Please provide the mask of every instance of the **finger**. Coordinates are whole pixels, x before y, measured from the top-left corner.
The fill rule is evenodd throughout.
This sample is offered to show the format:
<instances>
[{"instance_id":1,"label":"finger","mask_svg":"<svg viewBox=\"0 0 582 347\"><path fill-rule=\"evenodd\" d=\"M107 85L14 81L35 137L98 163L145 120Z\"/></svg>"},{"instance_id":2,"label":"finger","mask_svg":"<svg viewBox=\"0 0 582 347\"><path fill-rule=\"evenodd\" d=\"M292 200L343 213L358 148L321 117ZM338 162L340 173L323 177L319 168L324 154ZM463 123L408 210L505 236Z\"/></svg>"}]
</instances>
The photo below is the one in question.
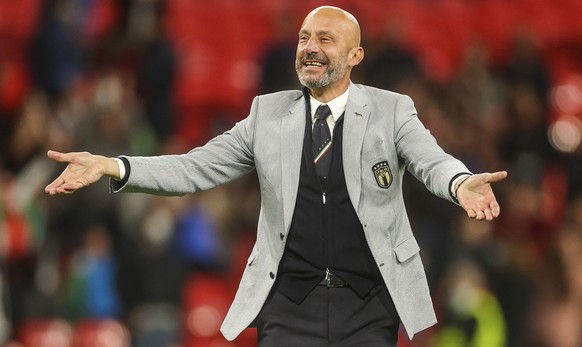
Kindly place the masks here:
<instances>
[{"instance_id":1,"label":"finger","mask_svg":"<svg viewBox=\"0 0 582 347\"><path fill-rule=\"evenodd\" d=\"M58 185L49 189L48 190L49 195L64 194L70 194L83 187L84 187L83 183L82 182L78 182L70 183L63 182L62 184L58 184Z\"/></svg>"},{"instance_id":2,"label":"finger","mask_svg":"<svg viewBox=\"0 0 582 347\"><path fill-rule=\"evenodd\" d=\"M52 159L56 161L61 161L61 159L60 159L63 153L52 150L48 150L47 155L50 159Z\"/></svg>"},{"instance_id":3,"label":"finger","mask_svg":"<svg viewBox=\"0 0 582 347\"><path fill-rule=\"evenodd\" d=\"M68 191L61 187L58 187L50 189L47 193L52 196L59 194L66 194L67 192Z\"/></svg>"},{"instance_id":4,"label":"finger","mask_svg":"<svg viewBox=\"0 0 582 347\"><path fill-rule=\"evenodd\" d=\"M484 210L485 219L488 221L492 221L494 218L494 217L491 210L489 209L485 209L487 210Z\"/></svg>"},{"instance_id":5,"label":"finger","mask_svg":"<svg viewBox=\"0 0 582 347\"><path fill-rule=\"evenodd\" d=\"M58 184L50 184L52 185L49 185L45 188L45 192L52 196L58 194L62 189L62 185Z\"/></svg>"},{"instance_id":6,"label":"finger","mask_svg":"<svg viewBox=\"0 0 582 347\"><path fill-rule=\"evenodd\" d=\"M45 187L45 192L50 194L51 190L52 191L59 187L61 185L65 183L65 180L61 177L59 175L59 177ZM51 194L51 195L55 195L53 194Z\"/></svg>"},{"instance_id":7,"label":"finger","mask_svg":"<svg viewBox=\"0 0 582 347\"><path fill-rule=\"evenodd\" d=\"M71 193L80 188L84 186L82 182L68 182L62 175L45 187L45 192L50 194L48 195L53 195L61 193Z\"/></svg>"},{"instance_id":8,"label":"finger","mask_svg":"<svg viewBox=\"0 0 582 347\"><path fill-rule=\"evenodd\" d=\"M490 204L490 206L491 212L494 218L497 218L500 214L500 208L499 204L495 201L492 201Z\"/></svg>"},{"instance_id":9,"label":"finger","mask_svg":"<svg viewBox=\"0 0 582 347\"><path fill-rule=\"evenodd\" d=\"M59 194L69 194L75 191L73 190L68 190L62 187L56 187L58 188L54 188L48 191L48 194L52 196Z\"/></svg>"},{"instance_id":10,"label":"finger","mask_svg":"<svg viewBox=\"0 0 582 347\"><path fill-rule=\"evenodd\" d=\"M477 211L476 218L476 219L480 221L484 219L485 217L485 216L484 212L480 211L478 213Z\"/></svg>"},{"instance_id":11,"label":"finger","mask_svg":"<svg viewBox=\"0 0 582 347\"><path fill-rule=\"evenodd\" d=\"M487 179L487 182L492 183L498 182L503 180L508 176L507 171L499 171L497 172L491 173Z\"/></svg>"},{"instance_id":12,"label":"finger","mask_svg":"<svg viewBox=\"0 0 582 347\"><path fill-rule=\"evenodd\" d=\"M469 209L468 211L467 209L467 214L469 218L474 219L477 217L477 213L473 209Z\"/></svg>"},{"instance_id":13,"label":"finger","mask_svg":"<svg viewBox=\"0 0 582 347\"><path fill-rule=\"evenodd\" d=\"M72 161L73 157L73 153L64 153L56 151L50 150L47 152L47 156L52 159L58 162L66 162L68 163Z\"/></svg>"}]
</instances>

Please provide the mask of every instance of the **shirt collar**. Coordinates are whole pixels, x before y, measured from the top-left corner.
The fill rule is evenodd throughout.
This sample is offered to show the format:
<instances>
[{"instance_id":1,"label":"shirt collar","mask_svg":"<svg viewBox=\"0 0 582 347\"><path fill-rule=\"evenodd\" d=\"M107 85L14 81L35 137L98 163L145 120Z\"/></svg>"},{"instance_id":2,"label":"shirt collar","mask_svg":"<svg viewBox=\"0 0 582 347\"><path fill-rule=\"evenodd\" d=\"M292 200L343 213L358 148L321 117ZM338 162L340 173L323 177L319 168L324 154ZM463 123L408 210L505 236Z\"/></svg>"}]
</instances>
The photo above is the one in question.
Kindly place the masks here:
<instances>
[{"instance_id":1,"label":"shirt collar","mask_svg":"<svg viewBox=\"0 0 582 347\"><path fill-rule=\"evenodd\" d=\"M348 89L341 95L335 98L327 103L331 111L335 123L339 119L344 112L346 108L348 97L350 87L348 85ZM310 103L311 109L311 114L312 122L315 121L315 113L317 109L322 103L313 97L309 96Z\"/></svg>"}]
</instances>

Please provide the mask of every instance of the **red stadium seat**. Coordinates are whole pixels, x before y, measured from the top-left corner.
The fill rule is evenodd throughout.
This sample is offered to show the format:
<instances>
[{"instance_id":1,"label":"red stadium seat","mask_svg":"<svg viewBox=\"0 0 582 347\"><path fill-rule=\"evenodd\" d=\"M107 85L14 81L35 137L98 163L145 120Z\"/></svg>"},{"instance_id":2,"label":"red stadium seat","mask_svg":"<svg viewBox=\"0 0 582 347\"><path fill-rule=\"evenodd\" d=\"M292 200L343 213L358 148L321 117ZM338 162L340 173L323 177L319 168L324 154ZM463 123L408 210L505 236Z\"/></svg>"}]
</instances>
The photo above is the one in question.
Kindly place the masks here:
<instances>
[{"instance_id":1,"label":"red stadium seat","mask_svg":"<svg viewBox=\"0 0 582 347\"><path fill-rule=\"evenodd\" d=\"M106 319L102 320L85 320L78 322L74 325L74 330L73 339L71 347L130 347L130 338L128 330L124 324L112 319Z\"/></svg>"},{"instance_id":2,"label":"red stadium seat","mask_svg":"<svg viewBox=\"0 0 582 347\"><path fill-rule=\"evenodd\" d=\"M256 334L252 329L248 329L233 342L226 341L220 332L219 329L230 305L232 298L229 288L227 279L218 275L197 275L191 279L185 288L185 308L186 308L184 320L185 330L185 336L183 342L184 347L210 346L233 347L251 347L257 345Z\"/></svg>"},{"instance_id":3,"label":"red stadium seat","mask_svg":"<svg viewBox=\"0 0 582 347\"><path fill-rule=\"evenodd\" d=\"M73 331L71 325L65 320L48 318L49 319L34 319L26 321L20 325L16 332L17 340L21 343L23 347L72 347L72 339Z\"/></svg>"}]
</instances>

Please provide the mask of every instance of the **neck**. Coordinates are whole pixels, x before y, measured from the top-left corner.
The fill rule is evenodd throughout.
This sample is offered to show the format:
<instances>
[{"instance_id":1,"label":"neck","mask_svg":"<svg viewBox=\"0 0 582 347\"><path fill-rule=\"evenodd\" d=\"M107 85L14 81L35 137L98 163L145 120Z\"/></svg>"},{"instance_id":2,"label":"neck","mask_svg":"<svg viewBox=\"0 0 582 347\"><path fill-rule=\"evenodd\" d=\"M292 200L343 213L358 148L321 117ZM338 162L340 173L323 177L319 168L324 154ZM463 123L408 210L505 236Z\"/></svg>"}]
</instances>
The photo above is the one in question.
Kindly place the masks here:
<instances>
[{"instance_id":1,"label":"neck","mask_svg":"<svg viewBox=\"0 0 582 347\"><path fill-rule=\"evenodd\" d=\"M349 80L343 83L336 85L331 85L321 88L309 88L310 95L322 103L327 103L332 100L345 93L349 86Z\"/></svg>"}]
</instances>

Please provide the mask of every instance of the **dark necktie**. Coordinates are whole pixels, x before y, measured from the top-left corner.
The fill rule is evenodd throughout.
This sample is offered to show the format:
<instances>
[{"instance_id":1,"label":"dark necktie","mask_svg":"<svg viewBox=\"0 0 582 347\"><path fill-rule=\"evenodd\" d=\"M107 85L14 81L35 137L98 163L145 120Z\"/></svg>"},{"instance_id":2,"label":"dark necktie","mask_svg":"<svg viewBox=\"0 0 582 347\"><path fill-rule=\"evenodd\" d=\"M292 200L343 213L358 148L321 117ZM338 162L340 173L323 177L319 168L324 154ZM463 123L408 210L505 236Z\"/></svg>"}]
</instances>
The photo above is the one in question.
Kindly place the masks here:
<instances>
[{"instance_id":1,"label":"dark necktie","mask_svg":"<svg viewBox=\"0 0 582 347\"><path fill-rule=\"evenodd\" d=\"M330 130L328 125L326 119L331 113L329 106L321 104L316 111L315 118L316 118L312 133L312 151L317 174L321 178L325 179L328 175L331 162L331 152L332 140Z\"/></svg>"}]
</instances>

